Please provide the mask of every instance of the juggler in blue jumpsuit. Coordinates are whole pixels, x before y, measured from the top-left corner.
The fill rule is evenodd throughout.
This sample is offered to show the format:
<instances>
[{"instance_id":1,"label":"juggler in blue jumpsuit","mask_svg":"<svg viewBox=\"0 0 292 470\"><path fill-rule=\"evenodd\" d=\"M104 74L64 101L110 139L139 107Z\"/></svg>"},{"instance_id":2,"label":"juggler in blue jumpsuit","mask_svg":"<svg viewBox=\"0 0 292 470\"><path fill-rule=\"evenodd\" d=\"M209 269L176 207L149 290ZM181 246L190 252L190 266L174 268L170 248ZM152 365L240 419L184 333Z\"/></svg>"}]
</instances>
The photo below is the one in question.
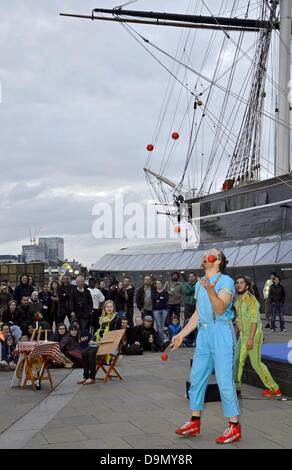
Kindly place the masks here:
<instances>
[{"instance_id":1,"label":"juggler in blue jumpsuit","mask_svg":"<svg viewBox=\"0 0 292 470\"><path fill-rule=\"evenodd\" d=\"M195 296L197 300L197 309L199 321L195 353L190 378L191 385L189 392L191 410L203 410L206 388L214 369L220 393L225 418L228 417L238 416L240 412L237 397L234 380L235 352L236 342L236 338L232 320L234 316L232 308L233 298L228 306L224 314L220 315L216 314L214 319L213 311L210 299L206 289L197 281L195 292ZM213 282L219 277L214 289L217 294L221 291L229 292L234 298L235 292L235 288L234 281L229 276L217 273L209 281Z\"/></svg>"}]
</instances>

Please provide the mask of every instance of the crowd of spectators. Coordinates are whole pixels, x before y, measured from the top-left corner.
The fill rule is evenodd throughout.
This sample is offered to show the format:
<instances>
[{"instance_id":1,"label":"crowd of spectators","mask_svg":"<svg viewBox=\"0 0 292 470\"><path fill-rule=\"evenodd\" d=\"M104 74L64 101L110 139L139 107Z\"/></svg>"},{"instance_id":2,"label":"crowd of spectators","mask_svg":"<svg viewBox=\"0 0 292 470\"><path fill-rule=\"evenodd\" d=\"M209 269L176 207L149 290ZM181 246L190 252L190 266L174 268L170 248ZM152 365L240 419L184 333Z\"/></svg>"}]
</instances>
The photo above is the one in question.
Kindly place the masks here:
<instances>
[{"instance_id":1,"label":"crowd of spectators","mask_svg":"<svg viewBox=\"0 0 292 470\"><path fill-rule=\"evenodd\" d=\"M195 310L195 286L197 281L195 273L191 272L186 282L181 282L179 273L173 272L169 281L164 284L160 279L156 279L149 275L145 276L143 285L136 290L128 276L122 281L112 278L108 285L104 279L98 282L92 278L87 283L81 275L76 280L76 285L71 284L68 276L64 275L61 281L46 282L36 287L33 278L23 274L14 290L4 278L0 283L0 343L0 366L5 369L14 369L17 359L14 354L16 344L20 341L30 341L34 328L41 327L50 331L49 339L58 342L65 357L67 366L81 365L88 360L83 353L93 341L99 342L107 331L124 328L125 332L124 354L141 354L145 351L162 352L169 344L173 336L177 335L190 319ZM276 328L276 314L279 314L281 331L285 330L284 315L285 290L278 275L272 273L263 290L265 309L268 325L274 332ZM192 332L184 341L183 347L195 347L196 332ZM255 285L250 281L255 296L260 300L260 295ZM134 301L140 314L134 318Z\"/></svg>"},{"instance_id":2,"label":"crowd of spectators","mask_svg":"<svg viewBox=\"0 0 292 470\"><path fill-rule=\"evenodd\" d=\"M35 328L41 327L50 332L49 339L58 342L65 357L67 366L80 365L84 363L84 352L92 341L100 341L106 331L123 328L125 332L124 354L141 354L145 351L162 351L173 335L181 331L180 320L181 307L185 296L189 318L194 310L193 296L195 283L194 274L190 275L190 280L184 285L180 282L178 273L173 273L171 281L165 284L146 275L142 286L135 293L135 288L127 276L122 282L113 278L108 286L104 280L97 282L92 277L87 284L82 276L77 277L75 285L71 284L68 276L63 276L62 281L45 282L40 286L36 286L32 277L23 274L18 285L13 290L7 280L2 279L0 283L0 315L1 333L0 364L2 369L14 369L17 359L14 354L16 344L20 341L30 341ZM134 320L134 302L135 298L140 315ZM185 345L194 345L194 338L185 343Z\"/></svg>"}]
</instances>

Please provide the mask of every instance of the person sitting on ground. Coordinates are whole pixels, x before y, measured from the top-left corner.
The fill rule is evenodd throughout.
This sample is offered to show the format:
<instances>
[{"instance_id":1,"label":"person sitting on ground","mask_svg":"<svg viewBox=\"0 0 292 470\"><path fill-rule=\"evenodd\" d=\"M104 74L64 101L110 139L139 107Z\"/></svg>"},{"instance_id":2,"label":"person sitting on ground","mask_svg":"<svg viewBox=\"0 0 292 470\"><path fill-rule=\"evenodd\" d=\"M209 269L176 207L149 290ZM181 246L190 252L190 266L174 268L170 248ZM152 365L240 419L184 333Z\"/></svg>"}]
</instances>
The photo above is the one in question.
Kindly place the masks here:
<instances>
[{"instance_id":1,"label":"person sitting on ground","mask_svg":"<svg viewBox=\"0 0 292 470\"><path fill-rule=\"evenodd\" d=\"M123 347L127 348L133 344L135 343L133 328L130 327L129 322L127 318L123 318L121 321L121 329L125 329L125 341Z\"/></svg>"},{"instance_id":2,"label":"person sitting on ground","mask_svg":"<svg viewBox=\"0 0 292 470\"><path fill-rule=\"evenodd\" d=\"M125 339L122 348L122 353L126 355L139 355L143 354L143 350L138 342L135 342L135 337L134 328L129 325L129 322L127 318L123 318L121 324L121 329L125 329Z\"/></svg>"},{"instance_id":3,"label":"person sitting on ground","mask_svg":"<svg viewBox=\"0 0 292 470\"><path fill-rule=\"evenodd\" d=\"M8 323L2 323L0 333L0 340L2 344L10 333L11 335L10 326Z\"/></svg>"},{"instance_id":4,"label":"person sitting on ground","mask_svg":"<svg viewBox=\"0 0 292 470\"><path fill-rule=\"evenodd\" d=\"M57 342L60 343L63 338L68 334L68 331L66 325L63 323L59 323L56 328L56 331L51 335L50 340L51 341Z\"/></svg>"},{"instance_id":5,"label":"person sitting on ground","mask_svg":"<svg viewBox=\"0 0 292 470\"><path fill-rule=\"evenodd\" d=\"M3 368L9 370L15 370L18 358L18 357L15 356L15 346L16 348L15 341L13 335L9 334L8 334L5 339L2 343L1 348L2 348L1 355L1 360L0 364L1 368Z\"/></svg>"},{"instance_id":6,"label":"person sitting on ground","mask_svg":"<svg viewBox=\"0 0 292 470\"><path fill-rule=\"evenodd\" d=\"M156 352L160 350L160 344L158 335L157 331L153 328L153 319L151 315L146 315L143 320L143 324L137 327L135 333L135 342L139 343L143 350Z\"/></svg>"},{"instance_id":7,"label":"person sitting on ground","mask_svg":"<svg viewBox=\"0 0 292 470\"><path fill-rule=\"evenodd\" d=\"M112 330L118 330L122 328L122 321L125 319L127 319L129 322L128 318L128 314L124 311L119 311L115 317L112 324Z\"/></svg>"},{"instance_id":8,"label":"person sitting on ground","mask_svg":"<svg viewBox=\"0 0 292 470\"><path fill-rule=\"evenodd\" d=\"M3 312L2 322L7 323L13 322L11 323L16 324L17 322L17 304L15 300L11 300L8 304L7 310Z\"/></svg>"},{"instance_id":9,"label":"person sitting on ground","mask_svg":"<svg viewBox=\"0 0 292 470\"><path fill-rule=\"evenodd\" d=\"M171 322L168 327L169 339L171 341L173 336L174 336L180 333L182 329L179 322L179 318L175 315L174 314L171 318Z\"/></svg>"},{"instance_id":10,"label":"person sitting on ground","mask_svg":"<svg viewBox=\"0 0 292 470\"><path fill-rule=\"evenodd\" d=\"M56 327L56 329L54 333L50 336L50 341L52 341L56 342L60 344L61 342L68 334L67 326L63 323L59 323ZM67 356L63 353L62 354L63 360L63 364L58 366L59 367L72 368L74 364L74 362ZM50 363L51 366L56 367L56 365Z\"/></svg>"},{"instance_id":11,"label":"person sitting on ground","mask_svg":"<svg viewBox=\"0 0 292 470\"><path fill-rule=\"evenodd\" d=\"M64 335L59 344L62 353L72 361L76 367L82 366L82 358L81 354L82 350L79 343L79 332L78 328L74 325L70 325L69 328L68 334Z\"/></svg>"},{"instance_id":12,"label":"person sitting on ground","mask_svg":"<svg viewBox=\"0 0 292 470\"><path fill-rule=\"evenodd\" d=\"M33 335L34 327L32 323L31 323L26 326L25 334L21 337L20 342L24 342L31 341L32 335Z\"/></svg>"},{"instance_id":13,"label":"person sitting on ground","mask_svg":"<svg viewBox=\"0 0 292 470\"><path fill-rule=\"evenodd\" d=\"M140 317L136 317L135 320L135 327L141 326L143 323L142 318Z\"/></svg>"}]
</instances>

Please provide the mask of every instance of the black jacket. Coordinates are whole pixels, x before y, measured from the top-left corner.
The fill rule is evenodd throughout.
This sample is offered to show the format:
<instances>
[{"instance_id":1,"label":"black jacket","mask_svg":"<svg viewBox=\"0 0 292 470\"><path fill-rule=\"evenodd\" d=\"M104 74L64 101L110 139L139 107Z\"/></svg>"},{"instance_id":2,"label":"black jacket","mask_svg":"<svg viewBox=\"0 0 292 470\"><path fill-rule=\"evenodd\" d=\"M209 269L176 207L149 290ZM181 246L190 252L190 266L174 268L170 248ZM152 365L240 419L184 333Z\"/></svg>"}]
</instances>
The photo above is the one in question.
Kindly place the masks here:
<instances>
[{"instance_id":1,"label":"black jacket","mask_svg":"<svg viewBox=\"0 0 292 470\"><path fill-rule=\"evenodd\" d=\"M52 294L50 291L46 292L41 291L39 294L39 299L41 303L42 307L41 312L44 318L48 316L51 312L53 307Z\"/></svg>"},{"instance_id":2,"label":"black jacket","mask_svg":"<svg viewBox=\"0 0 292 470\"><path fill-rule=\"evenodd\" d=\"M161 291L163 292L158 292L156 288L152 290L151 298L152 296L152 305L153 310L166 310L167 308L168 300L169 296L167 291L165 290Z\"/></svg>"},{"instance_id":3,"label":"black jacket","mask_svg":"<svg viewBox=\"0 0 292 470\"><path fill-rule=\"evenodd\" d=\"M3 314L2 319L3 323L7 323L11 322L14 324L18 324L18 315L17 311L16 311L12 313L9 309L9 308L3 312Z\"/></svg>"},{"instance_id":4,"label":"black jacket","mask_svg":"<svg viewBox=\"0 0 292 470\"><path fill-rule=\"evenodd\" d=\"M269 294L269 298L271 303L282 304L286 303L285 302L285 290L283 285L281 284L278 285L272 284L270 288Z\"/></svg>"},{"instance_id":5,"label":"black jacket","mask_svg":"<svg viewBox=\"0 0 292 470\"><path fill-rule=\"evenodd\" d=\"M18 284L20 285L16 286L14 293L14 298L19 306L20 302L21 304L21 297L24 296L30 297L34 289L33 288L33 287L27 284Z\"/></svg>"},{"instance_id":6,"label":"black jacket","mask_svg":"<svg viewBox=\"0 0 292 470\"><path fill-rule=\"evenodd\" d=\"M69 333L62 338L59 344L60 346L61 351L65 354L66 352L75 351L73 350L81 351L81 349L79 343L79 337L74 337Z\"/></svg>"},{"instance_id":7,"label":"black jacket","mask_svg":"<svg viewBox=\"0 0 292 470\"><path fill-rule=\"evenodd\" d=\"M134 340L140 343L141 347L145 350L147 350L151 349L151 343L149 343L149 338L151 334L153 337L153 345L157 348L159 348L159 339L157 331L156 331L152 325L150 328L145 328L144 324L134 328Z\"/></svg>"},{"instance_id":8,"label":"black jacket","mask_svg":"<svg viewBox=\"0 0 292 470\"><path fill-rule=\"evenodd\" d=\"M83 292L81 292L75 287L72 293L70 301L70 311L75 313L77 319L87 319L90 315L93 309L93 303L91 294L89 290L85 287Z\"/></svg>"},{"instance_id":9,"label":"black jacket","mask_svg":"<svg viewBox=\"0 0 292 470\"><path fill-rule=\"evenodd\" d=\"M116 287L112 287L114 288L110 289L110 299L114 302L116 309L117 312L122 311L126 311L126 296L125 289L121 289Z\"/></svg>"},{"instance_id":10,"label":"black jacket","mask_svg":"<svg viewBox=\"0 0 292 470\"><path fill-rule=\"evenodd\" d=\"M24 305L22 304L17 307L16 322L16 324L20 326L23 332L25 331L25 327L30 323L33 323L34 315L34 311L30 303Z\"/></svg>"},{"instance_id":11,"label":"black jacket","mask_svg":"<svg viewBox=\"0 0 292 470\"><path fill-rule=\"evenodd\" d=\"M144 307L144 303L145 295L144 286L143 286L137 290L136 299L137 308L141 311ZM151 295L152 297L152 292L155 290L153 289L155 288L151 287Z\"/></svg>"},{"instance_id":12,"label":"black jacket","mask_svg":"<svg viewBox=\"0 0 292 470\"><path fill-rule=\"evenodd\" d=\"M109 300L109 289L103 288L99 288L100 292L101 291L105 298L105 302L107 300Z\"/></svg>"},{"instance_id":13,"label":"black jacket","mask_svg":"<svg viewBox=\"0 0 292 470\"><path fill-rule=\"evenodd\" d=\"M134 294L135 290L134 286L131 285L128 289L125 289L127 294L126 307L126 311L131 310L133 309L134 299Z\"/></svg>"},{"instance_id":14,"label":"black jacket","mask_svg":"<svg viewBox=\"0 0 292 470\"><path fill-rule=\"evenodd\" d=\"M60 308L64 309L68 309L69 312L70 304L69 306L71 296L73 292L74 288L74 286L70 284L67 285L61 284L59 288L59 298Z\"/></svg>"},{"instance_id":15,"label":"black jacket","mask_svg":"<svg viewBox=\"0 0 292 470\"><path fill-rule=\"evenodd\" d=\"M60 343L65 337L65 336L69 334L68 333L67 331L62 335L59 334L58 331L56 331L50 336L49 340L52 341Z\"/></svg>"}]
</instances>

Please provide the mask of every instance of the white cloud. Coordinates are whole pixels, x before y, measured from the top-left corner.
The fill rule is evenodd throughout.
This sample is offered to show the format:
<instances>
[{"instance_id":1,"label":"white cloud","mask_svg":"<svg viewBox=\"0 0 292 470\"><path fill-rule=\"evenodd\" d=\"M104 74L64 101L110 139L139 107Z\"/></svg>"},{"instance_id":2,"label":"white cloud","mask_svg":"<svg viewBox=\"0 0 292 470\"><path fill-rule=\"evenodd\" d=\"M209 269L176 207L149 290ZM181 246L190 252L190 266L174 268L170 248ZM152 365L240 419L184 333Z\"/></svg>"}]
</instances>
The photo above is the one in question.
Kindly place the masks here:
<instances>
[{"instance_id":1,"label":"white cloud","mask_svg":"<svg viewBox=\"0 0 292 470\"><path fill-rule=\"evenodd\" d=\"M95 5L91 0L51 0L46 2L9 0L2 5L0 38L1 44L0 82L3 86L3 102L0 106L0 143L1 165L0 204L0 252L20 253L20 243L28 242L28 228L42 227L41 236L52 235L66 236L66 257L76 258L89 265L105 250L115 249L115 243L102 244L91 238L93 204L98 200L111 201L117 192L128 193L128 200L145 203L151 197L144 179L143 168L146 155L145 147L151 141L168 77L167 73L117 24L76 20L60 17L59 11L89 14ZM139 27L140 31L174 54L180 33L177 29ZM185 12L190 0L154 1L142 0L128 7L139 9ZM168 176L178 179L186 155L182 144ZM156 155L160 164L164 146L158 146ZM115 6L113 1L103 0L102 6L110 8Z\"/></svg>"}]
</instances>

